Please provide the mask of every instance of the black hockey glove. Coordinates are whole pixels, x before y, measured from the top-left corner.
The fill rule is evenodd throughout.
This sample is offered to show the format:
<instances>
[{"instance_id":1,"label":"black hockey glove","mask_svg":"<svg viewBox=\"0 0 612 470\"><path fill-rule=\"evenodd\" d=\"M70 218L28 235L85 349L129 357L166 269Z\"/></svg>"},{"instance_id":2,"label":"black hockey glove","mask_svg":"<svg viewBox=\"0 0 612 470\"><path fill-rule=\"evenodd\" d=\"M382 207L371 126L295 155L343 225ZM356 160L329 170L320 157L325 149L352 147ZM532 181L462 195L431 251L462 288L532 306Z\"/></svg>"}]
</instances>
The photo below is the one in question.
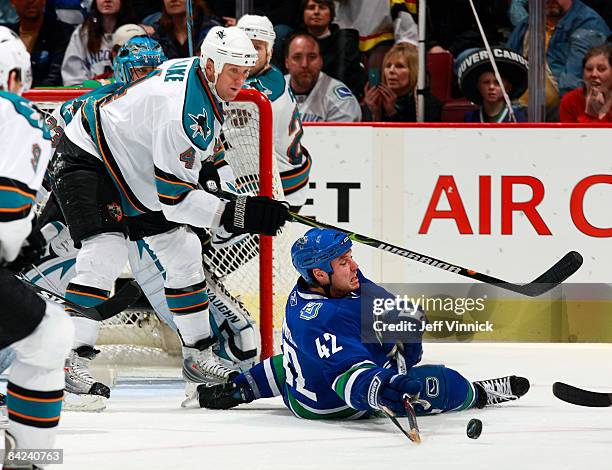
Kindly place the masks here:
<instances>
[{"instance_id":1,"label":"black hockey glove","mask_svg":"<svg viewBox=\"0 0 612 470\"><path fill-rule=\"evenodd\" d=\"M421 391L422 385L418 380L407 375L399 374L394 374L390 371L385 371L376 375L374 381L379 381L380 383L376 397L375 407L378 408L385 406L389 408L398 415L402 416L406 414L403 404L403 399L404 395L413 396L418 395Z\"/></svg>"},{"instance_id":2,"label":"black hockey glove","mask_svg":"<svg viewBox=\"0 0 612 470\"><path fill-rule=\"evenodd\" d=\"M197 389L198 395L198 401L201 408L218 409L229 409L244 403L251 403L255 398L253 393L248 385L244 384L239 385L233 382L209 386L208 384L199 385Z\"/></svg>"},{"instance_id":3,"label":"black hockey glove","mask_svg":"<svg viewBox=\"0 0 612 470\"><path fill-rule=\"evenodd\" d=\"M228 233L248 233L255 234L276 235L278 231L285 223L290 218L287 204L264 196L239 196L227 203L224 211L221 217L221 224Z\"/></svg>"}]
</instances>

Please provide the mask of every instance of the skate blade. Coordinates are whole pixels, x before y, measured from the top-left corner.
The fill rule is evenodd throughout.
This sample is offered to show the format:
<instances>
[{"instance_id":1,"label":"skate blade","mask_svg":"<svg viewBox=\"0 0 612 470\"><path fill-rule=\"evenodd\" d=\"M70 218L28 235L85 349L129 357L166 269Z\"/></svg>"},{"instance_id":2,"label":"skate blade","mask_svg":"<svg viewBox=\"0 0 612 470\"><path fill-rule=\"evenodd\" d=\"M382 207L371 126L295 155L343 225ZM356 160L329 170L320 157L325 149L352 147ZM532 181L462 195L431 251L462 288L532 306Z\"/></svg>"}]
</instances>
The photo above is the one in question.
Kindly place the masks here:
<instances>
[{"instance_id":1,"label":"skate blade","mask_svg":"<svg viewBox=\"0 0 612 470\"><path fill-rule=\"evenodd\" d=\"M100 412L106 409L107 403L107 398L98 395L78 394L74 394L69 392L65 392L63 405L62 407L62 411L92 412Z\"/></svg>"}]
</instances>

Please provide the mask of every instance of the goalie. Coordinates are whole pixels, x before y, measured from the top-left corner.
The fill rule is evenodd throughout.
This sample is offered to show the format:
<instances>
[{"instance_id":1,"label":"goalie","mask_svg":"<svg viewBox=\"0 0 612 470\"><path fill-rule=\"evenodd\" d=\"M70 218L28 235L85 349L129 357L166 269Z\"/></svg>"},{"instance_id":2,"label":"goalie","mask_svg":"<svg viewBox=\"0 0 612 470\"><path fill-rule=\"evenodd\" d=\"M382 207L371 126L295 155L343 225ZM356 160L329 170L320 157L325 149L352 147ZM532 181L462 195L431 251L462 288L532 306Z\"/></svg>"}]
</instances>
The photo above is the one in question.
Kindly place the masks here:
<instances>
[{"instance_id":1,"label":"goalie","mask_svg":"<svg viewBox=\"0 0 612 470\"><path fill-rule=\"evenodd\" d=\"M526 378L514 376L471 382L456 371L441 365L418 365L423 349L420 336L414 336L403 345L403 355L408 371L399 375L394 353L395 342L362 342L361 311L372 311L373 299L388 298L392 295L363 276L352 256L352 243L345 233L327 229L312 229L294 243L292 250L293 265L301 276L289 297L282 332L282 355L272 357L236 377L229 383L211 387L199 386L196 393L183 403L185 407L196 406L218 409L226 409L261 398L282 395L286 405L296 417L311 419L354 419L371 416L384 406L399 414L405 414L402 399L405 393L411 397L416 414L431 414L486 406L518 399L529 390L529 382ZM411 320L420 325L421 320L418 315Z\"/></svg>"}]
</instances>

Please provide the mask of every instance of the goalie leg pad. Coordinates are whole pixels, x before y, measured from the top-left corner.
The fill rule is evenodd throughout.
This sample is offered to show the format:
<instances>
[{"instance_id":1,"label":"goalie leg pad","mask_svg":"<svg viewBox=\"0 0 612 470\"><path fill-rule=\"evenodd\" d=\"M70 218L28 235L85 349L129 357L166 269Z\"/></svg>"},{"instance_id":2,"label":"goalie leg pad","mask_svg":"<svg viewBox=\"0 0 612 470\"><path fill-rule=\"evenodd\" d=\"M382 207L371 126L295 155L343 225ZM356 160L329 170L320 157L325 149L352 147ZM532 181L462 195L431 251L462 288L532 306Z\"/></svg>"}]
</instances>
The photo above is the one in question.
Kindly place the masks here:
<instances>
[{"instance_id":1,"label":"goalie leg pad","mask_svg":"<svg viewBox=\"0 0 612 470\"><path fill-rule=\"evenodd\" d=\"M151 306L159 317L163 321L175 331L177 327L173 319L173 315L168 308L166 299L164 286L165 278L165 270L155 254L144 240L139 240L135 242L128 242L128 256L133 275L138 284L147 298Z\"/></svg>"},{"instance_id":2,"label":"goalie leg pad","mask_svg":"<svg viewBox=\"0 0 612 470\"><path fill-rule=\"evenodd\" d=\"M422 391L420 392L419 399L413 403L415 411L418 415L436 414L449 411L458 411L470 408L474 404L476 397L475 389L472 383L455 370L446 367L442 365L426 365L413 367L409 372L408 375L420 381L422 385Z\"/></svg>"},{"instance_id":3,"label":"goalie leg pad","mask_svg":"<svg viewBox=\"0 0 612 470\"><path fill-rule=\"evenodd\" d=\"M259 345L259 338L256 328L256 324L242 304L227 291L220 280L205 268L208 287L211 329L219 341L218 346L214 347L218 356L239 366L241 370L245 370L254 365L258 357Z\"/></svg>"}]
</instances>

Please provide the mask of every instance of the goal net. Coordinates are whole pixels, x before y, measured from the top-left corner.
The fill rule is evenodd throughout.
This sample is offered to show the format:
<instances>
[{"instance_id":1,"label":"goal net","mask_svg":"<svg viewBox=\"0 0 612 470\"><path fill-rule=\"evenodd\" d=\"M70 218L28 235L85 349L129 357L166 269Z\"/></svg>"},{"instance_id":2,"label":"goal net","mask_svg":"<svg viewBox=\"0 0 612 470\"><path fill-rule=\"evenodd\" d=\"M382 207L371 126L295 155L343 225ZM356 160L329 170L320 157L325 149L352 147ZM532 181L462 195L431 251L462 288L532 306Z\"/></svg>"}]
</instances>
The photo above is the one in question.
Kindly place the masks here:
<instances>
[{"instance_id":1,"label":"goal net","mask_svg":"<svg viewBox=\"0 0 612 470\"><path fill-rule=\"evenodd\" d=\"M274 237L247 236L234 245L220 249L205 247L205 263L230 293L242 303L259 325L261 335L262 357L268 357L274 353L275 336L277 343L287 297L297 277L291 266L290 249L294 236L289 223L282 233ZM273 157L272 116L270 102L257 90L243 89L235 102L224 104L224 116L223 135L226 152L226 160L232 168L236 178L233 183L239 193L249 195L265 195L284 200L280 177ZM152 309L131 309L103 323L98 343L104 362L137 365L169 365L180 356L180 344L174 332L161 322ZM79 96L88 90L76 89L35 89L28 92L25 97L36 103L45 115L49 115L65 101Z\"/></svg>"}]
</instances>

